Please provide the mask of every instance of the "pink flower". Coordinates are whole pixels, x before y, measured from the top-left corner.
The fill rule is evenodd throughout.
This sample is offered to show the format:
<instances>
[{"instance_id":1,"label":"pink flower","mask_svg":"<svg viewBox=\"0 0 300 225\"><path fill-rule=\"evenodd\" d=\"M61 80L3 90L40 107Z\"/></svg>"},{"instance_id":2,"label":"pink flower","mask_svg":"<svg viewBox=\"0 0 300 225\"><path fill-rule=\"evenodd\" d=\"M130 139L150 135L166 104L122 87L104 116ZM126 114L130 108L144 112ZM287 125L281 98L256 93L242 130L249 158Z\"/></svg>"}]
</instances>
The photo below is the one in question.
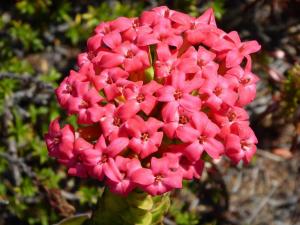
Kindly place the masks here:
<instances>
[{"instance_id":1,"label":"pink flower","mask_svg":"<svg viewBox=\"0 0 300 225\"><path fill-rule=\"evenodd\" d=\"M244 106L252 102L255 97L256 93L256 84L259 79L255 74L251 73L251 60L248 56L247 58L247 62L245 70L243 70L240 66L238 67L234 67L227 71L225 75L225 77L229 80L231 80L237 90L239 96L236 104L239 106Z\"/></svg>"},{"instance_id":2,"label":"pink flower","mask_svg":"<svg viewBox=\"0 0 300 225\"><path fill-rule=\"evenodd\" d=\"M113 104L107 104L104 109L105 112L104 115L100 121L104 136L109 139L112 140L118 137L124 136L128 136L127 135L125 127L125 122L136 114L137 110L137 108L130 108L130 111L127 111L124 107L124 105L120 105L120 106L116 108Z\"/></svg>"},{"instance_id":3,"label":"pink flower","mask_svg":"<svg viewBox=\"0 0 300 225\"><path fill-rule=\"evenodd\" d=\"M126 85L123 92L126 99L126 102L124 103L124 107L127 112L127 110L129 111L132 107L137 109L138 111L142 110L147 116L151 113L157 102L157 97L154 96L154 93L162 86L155 81L153 80L147 84L143 85L142 86L142 82L131 83L131 84Z\"/></svg>"},{"instance_id":4,"label":"pink flower","mask_svg":"<svg viewBox=\"0 0 300 225\"><path fill-rule=\"evenodd\" d=\"M227 135L225 143L225 153L234 163L238 163L241 160L248 164L252 158L256 151L256 145L258 142L256 137L254 133L251 128L245 125L235 124L231 127L231 133Z\"/></svg>"},{"instance_id":5,"label":"pink flower","mask_svg":"<svg viewBox=\"0 0 300 225\"><path fill-rule=\"evenodd\" d=\"M121 156L117 156L115 160L109 160L108 164L111 171L111 172L107 174L107 178L106 182L112 192L122 195L126 196L130 192L136 187L136 183L132 182L132 176L135 171L141 168L142 168L139 160L134 158L133 159L125 158Z\"/></svg>"},{"instance_id":6,"label":"pink flower","mask_svg":"<svg viewBox=\"0 0 300 225\"><path fill-rule=\"evenodd\" d=\"M139 155L142 159L157 151L162 141L163 136L163 132L158 132L158 129L162 127L163 123L154 118L150 117L147 121L144 121L141 117L137 116L135 116L135 117L129 120L128 119L127 125L128 133L129 131L131 137L132 137L129 143L129 148Z\"/></svg>"},{"instance_id":7,"label":"pink flower","mask_svg":"<svg viewBox=\"0 0 300 225\"><path fill-rule=\"evenodd\" d=\"M148 49L144 47L139 47L127 41L126 41L121 44L121 45L117 47L113 50L115 52L102 52L100 57L100 61L97 63L102 66L100 67L106 68L110 68L122 65L127 72L133 72L145 69L149 67L150 66L148 53Z\"/></svg>"},{"instance_id":8,"label":"pink flower","mask_svg":"<svg viewBox=\"0 0 300 225\"><path fill-rule=\"evenodd\" d=\"M77 81L76 77L74 76L70 76L66 77L55 91L56 93L57 99L62 108L66 108L68 107L68 103L69 99L73 98L73 96L75 96L74 90L74 86Z\"/></svg>"},{"instance_id":9,"label":"pink flower","mask_svg":"<svg viewBox=\"0 0 300 225\"><path fill-rule=\"evenodd\" d=\"M183 133L178 132L178 128L182 127L182 126L187 128L185 129L189 129L189 132L193 132L194 130L190 125L190 121L193 114L193 113L183 109L182 107L177 108L174 104L170 106L172 107L164 107L162 111L162 116L164 120L164 124L163 129L164 133L170 138L177 138L182 139L181 134Z\"/></svg>"},{"instance_id":10,"label":"pink flower","mask_svg":"<svg viewBox=\"0 0 300 225\"><path fill-rule=\"evenodd\" d=\"M152 10L143 12L140 17L140 21L142 25L146 25L152 27L152 28L162 20L167 19L168 19L170 15L173 11L169 9L165 6L161 6L153 9Z\"/></svg>"},{"instance_id":11,"label":"pink flower","mask_svg":"<svg viewBox=\"0 0 300 225\"><path fill-rule=\"evenodd\" d=\"M101 34L105 35L115 31L117 32L121 32L126 30L130 28L131 24L131 22L129 18L124 17L120 17L114 20L113 21L100 23L95 29L94 32L97 34Z\"/></svg>"},{"instance_id":12,"label":"pink flower","mask_svg":"<svg viewBox=\"0 0 300 225\"><path fill-rule=\"evenodd\" d=\"M224 39L220 39L217 43L214 44L213 49L219 51L228 51L226 54L226 67L230 68L238 65L241 63L245 56L247 56L252 53L259 51L261 47L256 41L252 41L242 42L241 41L237 32L233 31L228 34L224 36Z\"/></svg>"},{"instance_id":13,"label":"pink flower","mask_svg":"<svg viewBox=\"0 0 300 225\"><path fill-rule=\"evenodd\" d=\"M179 133L183 142L190 143L183 151L185 155L189 160L194 161L199 160L201 156L203 151L204 151L211 157L215 159L220 157L220 155L224 153L224 148L223 144L216 139L216 136L220 131L219 127L210 120L208 118L205 113L200 112L193 114L192 119L190 123L193 129L194 128L193 132L190 132L191 129L187 126L179 127L177 133Z\"/></svg>"},{"instance_id":14,"label":"pink flower","mask_svg":"<svg viewBox=\"0 0 300 225\"><path fill-rule=\"evenodd\" d=\"M199 90L200 97L202 100L203 104L215 110L219 110L224 102L227 105L232 106L234 105L238 97L237 93L231 88L231 84L230 81L221 76L217 75L219 76L208 78L208 79Z\"/></svg>"},{"instance_id":15,"label":"pink flower","mask_svg":"<svg viewBox=\"0 0 300 225\"><path fill-rule=\"evenodd\" d=\"M158 101L164 102L168 102L168 104L164 107L178 107L180 106L189 111L197 111L199 110L201 106L201 102L199 98L195 96L192 95L192 91L193 91L200 87L201 83L192 80L188 81L185 80L185 75L183 72L179 71L174 71L171 77L171 85L166 85L157 91L158 99Z\"/></svg>"},{"instance_id":16,"label":"pink flower","mask_svg":"<svg viewBox=\"0 0 300 225\"><path fill-rule=\"evenodd\" d=\"M45 134L45 139L48 150L49 156L51 156L56 158L62 161L70 159L73 155L74 141L75 137L74 136L74 130L72 126L70 125L65 125L61 130L59 123L59 118L57 118L50 123L49 130L47 134Z\"/></svg>"},{"instance_id":17,"label":"pink flower","mask_svg":"<svg viewBox=\"0 0 300 225\"><path fill-rule=\"evenodd\" d=\"M97 178L99 180L103 180L104 176L105 175L109 177L113 176L114 170L111 168L113 159L121 152L124 151L127 146L129 142L127 138L117 138L114 140L107 146L105 140L104 136L100 136L95 146L96 147L91 146L82 152L81 156L82 158L83 163L88 169L89 167L89 173L93 176Z\"/></svg>"},{"instance_id":18,"label":"pink flower","mask_svg":"<svg viewBox=\"0 0 300 225\"><path fill-rule=\"evenodd\" d=\"M129 74L125 71L118 67L116 67L109 69L105 69L98 75L93 76L92 79L94 85L97 90L98 91L99 91L103 90L106 98L110 101L119 96L122 94L120 88L123 84L124 83L126 83L126 79L128 78Z\"/></svg>"},{"instance_id":19,"label":"pink flower","mask_svg":"<svg viewBox=\"0 0 300 225\"><path fill-rule=\"evenodd\" d=\"M197 66L197 60L194 59L191 54L188 54L184 53L179 59L178 56L178 51L176 50L171 51L168 45L164 44L159 44L157 47L156 51L157 55L157 59L154 66L155 70L155 75L158 79L165 78L166 78L172 75L178 70L186 74L190 73L194 73L198 71L199 69ZM195 50L192 46L191 48Z\"/></svg>"},{"instance_id":20,"label":"pink flower","mask_svg":"<svg viewBox=\"0 0 300 225\"><path fill-rule=\"evenodd\" d=\"M196 45L202 43L209 47L213 46L213 45L218 39L224 35L225 35L225 32L217 28L215 18L212 9L207 9L201 16L196 19L192 18L190 26L190 29L185 32L187 41L193 45Z\"/></svg>"},{"instance_id":21,"label":"pink flower","mask_svg":"<svg viewBox=\"0 0 300 225\"><path fill-rule=\"evenodd\" d=\"M132 180L140 186L147 192L152 195L159 195L169 191L174 188L182 188L182 177L180 173L171 171L168 167L169 161L167 157L159 158L152 157L151 162L151 169L142 168L135 171L132 175Z\"/></svg>"},{"instance_id":22,"label":"pink flower","mask_svg":"<svg viewBox=\"0 0 300 225\"><path fill-rule=\"evenodd\" d=\"M102 23L95 28L95 35L88 39L87 45L89 51L95 51L99 49L102 45L103 43L107 45L108 47L112 47L112 45L115 45L120 44L121 40L116 40L120 38L119 36L118 38L119 32L121 32L127 30L130 26L131 24L130 19L124 17L120 17L113 21L109 22Z\"/></svg>"},{"instance_id":23,"label":"pink flower","mask_svg":"<svg viewBox=\"0 0 300 225\"><path fill-rule=\"evenodd\" d=\"M172 12L169 17L172 22L172 28L175 29L175 33L179 33L179 34L189 29L192 21L193 19L194 18L189 15L181 12L175 11L172 10Z\"/></svg>"},{"instance_id":24,"label":"pink flower","mask_svg":"<svg viewBox=\"0 0 300 225\"><path fill-rule=\"evenodd\" d=\"M219 66L214 62L215 57L216 59L216 54L212 52L205 49L204 47L200 46L199 46L197 52L196 49L194 47L190 47L182 56L182 57L187 58L193 59L193 60L197 66L196 71L198 73L209 73L215 75L217 71L217 70L214 69Z\"/></svg>"},{"instance_id":25,"label":"pink flower","mask_svg":"<svg viewBox=\"0 0 300 225\"><path fill-rule=\"evenodd\" d=\"M167 152L164 154L169 160L170 169L173 171L176 171L182 175L183 179L191 180L194 178L198 179L200 178L204 168L204 161L200 159L197 161L191 161L183 154L185 154L184 150L186 146L186 144L182 144L178 145L172 145L167 149L171 152Z\"/></svg>"},{"instance_id":26,"label":"pink flower","mask_svg":"<svg viewBox=\"0 0 300 225\"><path fill-rule=\"evenodd\" d=\"M188 158L183 155L180 158L179 166L180 164L179 170L182 174L183 178L186 179L190 180L194 178L199 179L201 176L204 169L204 161L201 159L192 162L188 160Z\"/></svg>"},{"instance_id":27,"label":"pink flower","mask_svg":"<svg viewBox=\"0 0 300 225\"><path fill-rule=\"evenodd\" d=\"M90 62L94 56L94 54L91 50L91 52L87 53L89 52L80 53L77 57L77 65L80 67L84 65L85 64L91 63Z\"/></svg>"},{"instance_id":28,"label":"pink flower","mask_svg":"<svg viewBox=\"0 0 300 225\"><path fill-rule=\"evenodd\" d=\"M122 33L122 38L124 41L128 41L133 42L138 46L147 46L158 43L158 41L155 37L152 31L152 27L151 29L148 25L142 25L139 18L132 18L131 21L131 27L127 30L123 32Z\"/></svg>"},{"instance_id":29,"label":"pink flower","mask_svg":"<svg viewBox=\"0 0 300 225\"><path fill-rule=\"evenodd\" d=\"M71 98L68 102L68 112L71 114L78 114L78 123L89 124L99 121L103 114L103 107L99 104L103 99L103 97L97 92L95 88L89 88L89 83L85 82L76 82L74 86L75 86L76 94L77 92L76 97Z\"/></svg>"},{"instance_id":30,"label":"pink flower","mask_svg":"<svg viewBox=\"0 0 300 225\"><path fill-rule=\"evenodd\" d=\"M74 176L80 177L83 178L87 178L88 176L88 171L86 167L83 162L82 154L87 150L94 147L94 146L82 138L77 138L75 141L74 145L74 149L72 158L70 160L61 162L61 163L65 164L68 168L68 174Z\"/></svg>"},{"instance_id":31,"label":"pink flower","mask_svg":"<svg viewBox=\"0 0 300 225\"><path fill-rule=\"evenodd\" d=\"M156 77L160 79L163 78L170 76L171 72L175 69L174 64L177 60L178 55L178 51L171 52L169 46L165 44L162 44L158 46L156 50L157 55L157 59L154 66L155 70L155 73Z\"/></svg>"},{"instance_id":32,"label":"pink flower","mask_svg":"<svg viewBox=\"0 0 300 225\"><path fill-rule=\"evenodd\" d=\"M207 9L201 16L200 16L196 19L191 21L196 28L200 28L202 24L203 25L211 25L216 27L216 23L214 13L212 8Z\"/></svg>"},{"instance_id":33,"label":"pink flower","mask_svg":"<svg viewBox=\"0 0 300 225\"><path fill-rule=\"evenodd\" d=\"M238 124L248 126L249 124L249 118L248 114L243 108L237 107L226 107L217 112L216 111L213 115L214 120L218 125L221 129L219 136L223 138L229 133L232 125L237 123Z\"/></svg>"},{"instance_id":34,"label":"pink flower","mask_svg":"<svg viewBox=\"0 0 300 225\"><path fill-rule=\"evenodd\" d=\"M176 34L176 30L171 27L171 21L169 20L163 19L165 20L160 20L158 24L156 24L153 28L153 33L156 39L160 42L169 46L171 46L177 49L179 49L183 43L183 39L182 36Z\"/></svg>"}]
</instances>

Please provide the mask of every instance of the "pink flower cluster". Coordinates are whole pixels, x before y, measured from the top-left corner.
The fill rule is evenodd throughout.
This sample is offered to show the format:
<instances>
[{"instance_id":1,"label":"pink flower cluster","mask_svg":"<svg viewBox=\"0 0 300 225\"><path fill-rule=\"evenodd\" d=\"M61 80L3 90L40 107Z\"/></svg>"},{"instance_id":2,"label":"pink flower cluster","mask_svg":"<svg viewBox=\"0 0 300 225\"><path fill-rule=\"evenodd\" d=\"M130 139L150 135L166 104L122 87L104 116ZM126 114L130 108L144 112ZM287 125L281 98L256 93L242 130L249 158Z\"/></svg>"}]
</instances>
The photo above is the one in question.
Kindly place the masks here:
<instances>
[{"instance_id":1,"label":"pink flower cluster","mask_svg":"<svg viewBox=\"0 0 300 225\"><path fill-rule=\"evenodd\" d=\"M259 51L260 45L255 41L241 42L237 32L226 33L217 27L212 9L208 10L197 19L186 14L171 10L163 6L145 12L138 18L129 18L121 17L113 21L100 23L96 28L93 36L88 39L86 52L79 55L78 60L79 71L70 71L69 76L64 79L56 91L58 102L70 115L76 115L79 127L76 131L71 125L60 126L58 119L53 121L45 137L50 156L54 157L68 168L68 174L84 178L91 177L103 182L115 193L126 195L135 188L139 188L153 195L158 195L176 188L181 188L183 179L189 180L200 177L204 166L203 156L207 155L213 159L225 156L237 163L241 160L248 164L255 152L257 140L254 133L249 126L248 113L242 108L254 99L256 92L256 83L258 79L251 71L251 59L249 54Z\"/></svg>"}]
</instances>

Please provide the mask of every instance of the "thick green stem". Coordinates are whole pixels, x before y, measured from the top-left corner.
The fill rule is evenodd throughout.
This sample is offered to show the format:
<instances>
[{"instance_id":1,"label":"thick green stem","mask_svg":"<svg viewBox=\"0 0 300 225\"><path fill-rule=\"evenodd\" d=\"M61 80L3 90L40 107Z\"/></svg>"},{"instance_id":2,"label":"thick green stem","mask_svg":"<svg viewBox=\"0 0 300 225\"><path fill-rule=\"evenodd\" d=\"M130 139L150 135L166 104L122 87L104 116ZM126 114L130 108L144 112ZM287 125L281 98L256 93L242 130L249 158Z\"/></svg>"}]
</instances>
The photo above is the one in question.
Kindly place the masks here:
<instances>
[{"instance_id":1,"label":"thick green stem","mask_svg":"<svg viewBox=\"0 0 300 225\"><path fill-rule=\"evenodd\" d=\"M169 194L158 196L151 196L144 192L135 191L131 193L126 197L119 196L112 193L106 189L103 194L98 203L97 209L92 213L92 218L84 223L84 225L158 225L162 224L163 219L165 214L168 210L170 203Z\"/></svg>"}]
</instances>

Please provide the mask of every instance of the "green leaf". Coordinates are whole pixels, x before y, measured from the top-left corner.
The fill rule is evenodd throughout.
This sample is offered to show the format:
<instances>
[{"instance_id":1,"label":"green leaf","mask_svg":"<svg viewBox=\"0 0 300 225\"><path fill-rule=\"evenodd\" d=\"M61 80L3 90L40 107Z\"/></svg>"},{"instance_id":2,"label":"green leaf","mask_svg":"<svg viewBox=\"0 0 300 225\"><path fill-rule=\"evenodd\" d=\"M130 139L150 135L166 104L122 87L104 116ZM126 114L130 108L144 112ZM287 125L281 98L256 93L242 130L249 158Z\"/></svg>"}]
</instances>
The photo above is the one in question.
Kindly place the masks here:
<instances>
[{"instance_id":1,"label":"green leaf","mask_svg":"<svg viewBox=\"0 0 300 225\"><path fill-rule=\"evenodd\" d=\"M66 176L62 173L58 172L59 173L55 172L52 168L43 168L42 170L38 171L38 176L42 183L49 188L57 188L60 186L58 185L60 180Z\"/></svg>"},{"instance_id":2,"label":"green leaf","mask_svg":"<svg viewBox=\"0 0 300 225\"><path fill-rule=\"evenodd\" d=\"M56 84L56 82L61 76L61 75L55 68L51 68L48 72L48 73L41 75L40 78L41 80L52 84Z\"/></svg>"},{"instance_id":3,"label":"green leaf","mask_svg":"<svg viewBox=\"0 0 300 225\"><path fill-rule=\"evenodd\" d=\"M225 4L224 0L216 0L212 1L212 2L208 4L208 6L213 8L215 16L217 19L221 19L224 13L225 13L224 4Z\"/></svg>"},{"instance_id":4,"label":"green leaf","mask_svg":"<svg viewBox=\"0 0 300 225\"><path fill-rule=\"evenodd\" d=\"M78 195L80 196L80 203L83 204L85 203L96 204L97 202L98 197L100 197L100 193L99 188L91 187L83 187L78 191Z\"/></svg>"},{"instance_id":5,"label":"green leaf","mask_svg":"<svg viewBox=\"0 0 300 225\"><path fill-rule=\"evenodd\" d=\"M141 209L146 210L151 210L153 206L153 201L150 195L148 195L142 192L134 195L128 195L128 197L126 199L127 203L131 206Z\"/></svg>"},{"instance_id":6,"label":"green leaf","mask_svg":"<svg viewBox=\"0 0 300 225\"><path fill-rule=\"evenodd\" d=\"M84 222L88 219L89 219L89 214L78 214L80 215L76 215L63 220L60 222L54 225L83 225Z\"/></svg>"},{"instance_id":7,"label":"green leaf","mask_svg":"<svg viewBox=\"0 0 300 225\"><path fill-rule=\"evenodd\" d=\"M35 51L40 50L42 50L44 46L43 45L42 41L39 37L38 31L32 29L32 28L29 23L24 23L20 21L12 21L12 25L9 30L9 33L14 40L17 41L21 42L26 51L31 49Z\"/></svg>"},{"instance_id":8,"label":"green leaf","mask_svg":"<svg viewBox=\"0 0 300 225\"><path fill-rule=\"evenodd\" d=\"M34 185L36 184L33 184L32 180L26 177L24 177L21 184L20 189L21 194L25 197L31 197L35 195L35 192L36 194L38 190L36 186Z\"/></svg>"},{"instance_id":9,"label":"green leaf","mask_svg":"<svg viewBox=\"0 0 300 225\"><path fill-rule=\"evenodd\" d=\"M122 217L123 221L127 223L129 225L133 224L138 225L151 225L152 223L152 214L149 212L135 208L128 208L130 209L123 212L119 215Z\"/></svg>"}]
</instances>

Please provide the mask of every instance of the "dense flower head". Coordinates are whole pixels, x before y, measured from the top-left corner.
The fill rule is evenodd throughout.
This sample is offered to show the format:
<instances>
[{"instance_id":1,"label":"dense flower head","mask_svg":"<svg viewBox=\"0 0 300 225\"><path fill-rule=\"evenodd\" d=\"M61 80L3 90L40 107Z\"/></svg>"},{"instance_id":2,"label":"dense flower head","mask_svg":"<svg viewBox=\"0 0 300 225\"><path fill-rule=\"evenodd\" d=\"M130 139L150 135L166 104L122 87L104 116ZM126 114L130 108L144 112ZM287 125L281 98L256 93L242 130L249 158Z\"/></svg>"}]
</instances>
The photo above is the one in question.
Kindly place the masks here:
<instances>
[{"instance_id":1,"label":"dense flower head","mask_svg":"<svg viewBox=\"0 0 300 225\"><path fill-rule=\"evenodd\" d=\"M77 130L68 124L61 127L57 118L51 124L45 138L50 155L66 166L70 175L86 178L90 177L104 182L114 193L125 195L137 187L153 195L159 195L176 188L181 188L183 179L190 180L200 178L204 165L204 159L218 159L224 155L235 163L243 162L249 163L256 150L257 139L249 126L249 116L243 108L255 98L258 77L251 72L251 59L250 54L259 51L260 45L255 41L241 41L237 32L227 33L217 27L212 9L208 9L204 14L197 18L161 6L145 12L138 18L129 18L121 17L111 22L103 22L96 27L93 36L87 40L87 51L78 55L78 71L73 71L64 79L56 90L58 102L69 114L77 117Z\"/></svg>"}]
</instances>

